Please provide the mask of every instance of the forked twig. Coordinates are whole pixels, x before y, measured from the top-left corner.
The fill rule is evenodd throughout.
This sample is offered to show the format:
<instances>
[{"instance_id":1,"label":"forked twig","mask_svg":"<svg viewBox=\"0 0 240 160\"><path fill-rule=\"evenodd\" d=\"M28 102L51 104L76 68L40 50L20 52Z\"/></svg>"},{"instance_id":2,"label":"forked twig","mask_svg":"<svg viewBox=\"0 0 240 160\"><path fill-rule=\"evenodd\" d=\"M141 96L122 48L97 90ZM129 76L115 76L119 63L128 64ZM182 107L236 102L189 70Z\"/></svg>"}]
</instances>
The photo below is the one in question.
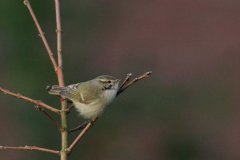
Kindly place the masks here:
<instances>
[{"instance_id":1,"label":"forked twig","mask_svg":"<svg viewBox=\"0 0 240 160\"><path fill-rule=\"evenodd\" d=\"M139 80L143 78L145 78L149 77L152 73L150 70L149 72L147 72L143 75L139 77L132 80L128 85L124 87L124 86L131 76L131 73L128 74L125 80L121 86L118 90L117 95L115 96L117 96L125 90L130 86Z\"/></svg>"},{"instance_id":2,"label":"forked twig","mask_svg":"<svg viewBox=\"0 0 240 160\"><path fill-rule=\"evenodd\" d=\"M72 104L66 111L68 114L70 111L74 106L74 104Z\"/></svg>"},{"instance_id":3,"label":"forked twig","mask_svg":"<svg viewBox=\"0 0 240 160\"><path fill-rule=\"evenodd\" d=\"M44 114L57 125L60 129L60 131L64 131L65 129L53 118L42 108L39 106L35 106L36 109L40 111Z\"/></svg>"},{"instance_id":4,"label":"forked twig","mask_svg":"<svg viewBox=\"0 0 240 160\"><path fill-rule=\"evenodd\" d=\"M7 90L0 88L0 91L4 92L6 94L12 95L12 96L26 100L26 101L34 103L38 105L39 106L41 106L50 110L59 114L60 112L60 111L50 106L45 104L46 103L41 102L41 100L34 100L30 98L24 96L18 93L18 94L13 93Z\"/></svg>"},{"instance_id":5,"label":"forked twig","mask_svg":"<svg viewBox=\"0 0 240 160\"><path fill-rule=\"evenodd\" d=\"M35 150L47 152L51 153L60 154L60 151L57 151L43 148L32 146L18 147L14 147L0 146L0 149L11 149L26 150Z\"/></svg>"},{"instance_id":6,"label":"forked twig","mask_svg":"<svg viewBox=\"0 0 240 160\"><path fill-rule=\"evenodd\" d=\"M126 81L127 83L132 75L132 73L128 73L127 76L122 84L119 88L120 89L124 88L123 87L126 83Z\"/></svg>"},{"instance_id":7,"label":"forked twig","mask_svg":"<svg viewBox=\"0 0 240 160\"><path fill-rule=\"evenodd\" d=\"M69 154L70 153L72 149L81 138L86 132L93 124L98 118L95 118L91 120L88 124L79 135L70 146L67 150L68 150Z\"/></svg>"},{"instance_id":8,"label":"forked twig","mask_svg":"<svg viewBox=\"0 0 240 160\"><path fill-rule=\"evenodd\" d=\"M56 72L58 69L57 64L53 56L53 54L44 35L44 33L41 28L35 15L32 9L29 1L28 0L24 0L24 4L26 5L29 10L32 17L36 25L39 32L39 36L41 37L46 48L52 62L55 70Z\"/></svg>"}]
</instances>

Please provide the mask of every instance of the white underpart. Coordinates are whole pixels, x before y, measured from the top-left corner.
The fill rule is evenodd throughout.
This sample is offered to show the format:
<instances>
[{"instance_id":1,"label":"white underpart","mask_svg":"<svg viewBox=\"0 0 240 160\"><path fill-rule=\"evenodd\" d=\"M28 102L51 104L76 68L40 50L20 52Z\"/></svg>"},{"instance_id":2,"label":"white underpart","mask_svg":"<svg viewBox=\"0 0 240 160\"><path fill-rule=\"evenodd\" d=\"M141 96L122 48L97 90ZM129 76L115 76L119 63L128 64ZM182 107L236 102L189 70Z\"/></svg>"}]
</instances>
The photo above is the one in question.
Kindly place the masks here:
<instances>
[{"instance_id":1,"label":"white underpart","mask_svg":"<svg viewBox=\"0 0 240 160\"><path fill-rule=\"evenodd\" d=\"M114 100L116 96L117 90L118 89L111 89L109 90L105 90L102 96L102 99L97 100L89 104L85 104L78 102L74 102L74 104L77 110L83 118L90 119L98 117L107 109ZM115 87L118 88L118 86ZM83 97L82 94L81 97ZM104 100L104 104L103 102Z\"/></svg>"}]
</instances>

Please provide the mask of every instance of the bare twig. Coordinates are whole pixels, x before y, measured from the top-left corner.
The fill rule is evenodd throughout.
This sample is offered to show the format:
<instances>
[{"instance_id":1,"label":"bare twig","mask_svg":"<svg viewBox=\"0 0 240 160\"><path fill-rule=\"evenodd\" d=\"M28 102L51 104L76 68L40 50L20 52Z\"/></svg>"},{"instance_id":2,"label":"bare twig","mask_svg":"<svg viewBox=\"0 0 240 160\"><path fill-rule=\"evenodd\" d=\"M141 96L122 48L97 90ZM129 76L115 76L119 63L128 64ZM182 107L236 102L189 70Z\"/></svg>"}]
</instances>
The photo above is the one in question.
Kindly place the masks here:
<instances>
[{"instance_id":1,"label":"bare twig","mask_svg":"<svg viewBox=\"0 0 240 160\"><path fill-rule=\"evenodd\" d=\"M44 35L44 33L41 28L34 13L32 9L29 1L28 0L24 0L24 4L26 5L29 10L32 17L35 23L40 34L38 35L41 37L46 48L52 62L55 70L56 72L58 69L57 64L55 60L52 52Z\"/></svg>"},{"instance_id":2,"label":"bare twig","mask_svg":"<svg viewBox=\"0 0 240 160\"><path fill-rule=\"evenodd\" d=\"M57 43L58 61L58 68L57 72L58 78L59 86L65 86L64 82L63 71L62 51L62 47L61 36L62 32L61 25L60 8L60 0L55 0L56 18L57 30ZM68 150L67 152L68 142L68 132L69 131L65 130L61 132L62 143L60 144L62 145L61 160L67 160ZM61 101L61 111L62 109L61 115L61 119L62 127L66 128L66 129L68 128L67 117L67 111L66 113L67 105L67 99L63 99L65 100Z\"/></svg>"},{"instance_id":3,"label":"bare twig","mask_svg":"<svg viewBox=\"0 0 240 160\"><path fill-rule=\"evenodd\" d=\"M0 91L4 92L6 94L12 95L12 96L26 100L26 101L34 103L38 105L39 106L41 106L50 110L57 113L60 113L60 111L50 106L45 104L39 100L34 100L30 98L24 96L18 93L18 94L13 93L7 90L0 88Z\"/></svg>"},{"instance_id":4,"label":"bare twig","mask_svg":"<svg viewBox=\"0 0 240 160\"><path fill-rule=\"evenodd\" d=\"M88 124L79 135L70 146L67 150L68 150L69 154L70 153L72 149L81 138L86 132L93 124L98 118L95 118L91 120L89 124L88 122Z\"/></svg>"},{"instance_id":5,"label":"bare twig","mask_svg":"<svg viewBox=\"0 0 240 160\"><path fill-rule=\"evenodd\" d=\"M69 133L79 130L83 129L87 126L88 122L87 121L85 122L81 125L75 128L68 131Z\"/></svg>"},{"instance_id":6,"label":"bare twig","mask_svg":"<svg viewBox=\"0 0 240 160\"><path fill-rule=\"evenodd\" d=\"M57 43L58 59L58 76L59 86L65 86L64 84L63 73L63 69L62 52L62 45L61 38L62 32L61 25L60 8L60 4L59 0L55 0L56 15L56 19L57 31L56 29L57 35Z\"/></svg>"},{"instance_id":7,"label":"bare twig","mask_svg":"<svg viewBox=\"0 0 240 160\"><path fill-rule=\"evenodd\" d=\"M62 32L61 25L60 10L60 5L59 0L55 0L56 12L56 17L57 31L56 29L57 35L57 42L58 58L58 67L62 68L63 67L62 56L61 51L62 53L62 49L61 46L62 48L61 37Z\"/></svg>"},{"instance_id":8,"label":"bare twig","mask_svg":"<svg viewBox=\"0 0 240 160\"><path fill-rule=\"evenodd\" d=\"M35 150L47 152L51 153L60 154L60 151L57 151L43 148L32 146L18 147L14 147L0 146L0 149L12 149L27 150Z\"/></svg>"},{"instance_id":9,"label":"bare twig","mask_svg":"<svg viewBox=\"0 0 240 160\"><path fill-rule=\"evenodd\" d=\"M127 83L132 75L132 73L128 73L127 76L122 84L119 88L120 89L122 89L126 83L126 81Z\"/></svg>"},{"instance_id":10,"label":"bare twig","mask_svg":"<svg viewBox=\"0 0 240 160\"><path fill-rule=\"evenodd\" d=\"M70 111L74 106L74 104L72 104L66 111L68 114Z\"/></svg>"},{"instance_id":11,"label":"bare twig","mask_svg":"<svg viewBox=\"0 0 240 160\"><path fill-rule=\"evenodd\" d=\"M60 131L66 130L58 123L58 122L47 113L44 109L39 106L35 106L36 109L40 111L53 121L60 129Z\"/></svg>"},{"instance_id":12,"label":"bare twig","mask_svg":"<svg viewBox=\"0 0 240 160\"><path fill-rule=\"evenodd\" d=\"M130 86L139 80L143 78L145 78L149 77L152 73L150 70L149 72L147 72L143 75L139 77L132 80L128 85L124 87L125 84L129 79L131 75L129 77L129 73L127 76L125 80L121 86L118 90L116 97L117 96Z\"/></svg>"}]
</instances>

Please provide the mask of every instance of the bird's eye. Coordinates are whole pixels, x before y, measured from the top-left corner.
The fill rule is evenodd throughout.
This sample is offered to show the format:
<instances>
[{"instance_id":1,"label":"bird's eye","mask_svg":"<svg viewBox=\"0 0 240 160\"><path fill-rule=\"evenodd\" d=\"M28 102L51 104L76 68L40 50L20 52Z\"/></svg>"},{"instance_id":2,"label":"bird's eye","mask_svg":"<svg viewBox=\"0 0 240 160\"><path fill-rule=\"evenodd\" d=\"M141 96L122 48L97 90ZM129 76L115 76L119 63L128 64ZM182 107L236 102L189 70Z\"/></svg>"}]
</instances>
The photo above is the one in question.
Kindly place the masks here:
<instances>
[{"instance_id":1,"label":"bird's eye","mask_svg":"<svg viewBox=\"0 0 240 160\"><path fill-rule=\"evenodd\" d=\"M108 81L108 83L111 83L111 81Z\"/></svg>"}]
</instances>

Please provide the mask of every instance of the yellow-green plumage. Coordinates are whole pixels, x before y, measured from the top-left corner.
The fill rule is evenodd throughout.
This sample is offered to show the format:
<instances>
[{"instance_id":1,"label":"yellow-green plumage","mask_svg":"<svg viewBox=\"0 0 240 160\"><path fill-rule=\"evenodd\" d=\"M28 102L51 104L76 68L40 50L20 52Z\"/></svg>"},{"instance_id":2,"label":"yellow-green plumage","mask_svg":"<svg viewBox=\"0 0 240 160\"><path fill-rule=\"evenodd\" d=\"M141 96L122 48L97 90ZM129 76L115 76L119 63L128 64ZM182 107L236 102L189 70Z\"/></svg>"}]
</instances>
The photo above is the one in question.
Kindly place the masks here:
<instances>
[{"instance_id":1,"label":"yellow-green plumage","mask_svg":"<svg viewBox=\"0 0 240 160\"><path fill-rule=\"evenodd\" d=\"M76 108L80 113L81 116L88 119L95 118L101 115L104 111L114 100L115 99L118 88L118 83L119 85L120 80L110 76L104 75L105 76L100 76L92 80L67 86L68 87L62 87L54 85L50 91L48 92L51 94L56 95L60 95L69 99L72 100Z\"/></svg>"}]
</instances>

